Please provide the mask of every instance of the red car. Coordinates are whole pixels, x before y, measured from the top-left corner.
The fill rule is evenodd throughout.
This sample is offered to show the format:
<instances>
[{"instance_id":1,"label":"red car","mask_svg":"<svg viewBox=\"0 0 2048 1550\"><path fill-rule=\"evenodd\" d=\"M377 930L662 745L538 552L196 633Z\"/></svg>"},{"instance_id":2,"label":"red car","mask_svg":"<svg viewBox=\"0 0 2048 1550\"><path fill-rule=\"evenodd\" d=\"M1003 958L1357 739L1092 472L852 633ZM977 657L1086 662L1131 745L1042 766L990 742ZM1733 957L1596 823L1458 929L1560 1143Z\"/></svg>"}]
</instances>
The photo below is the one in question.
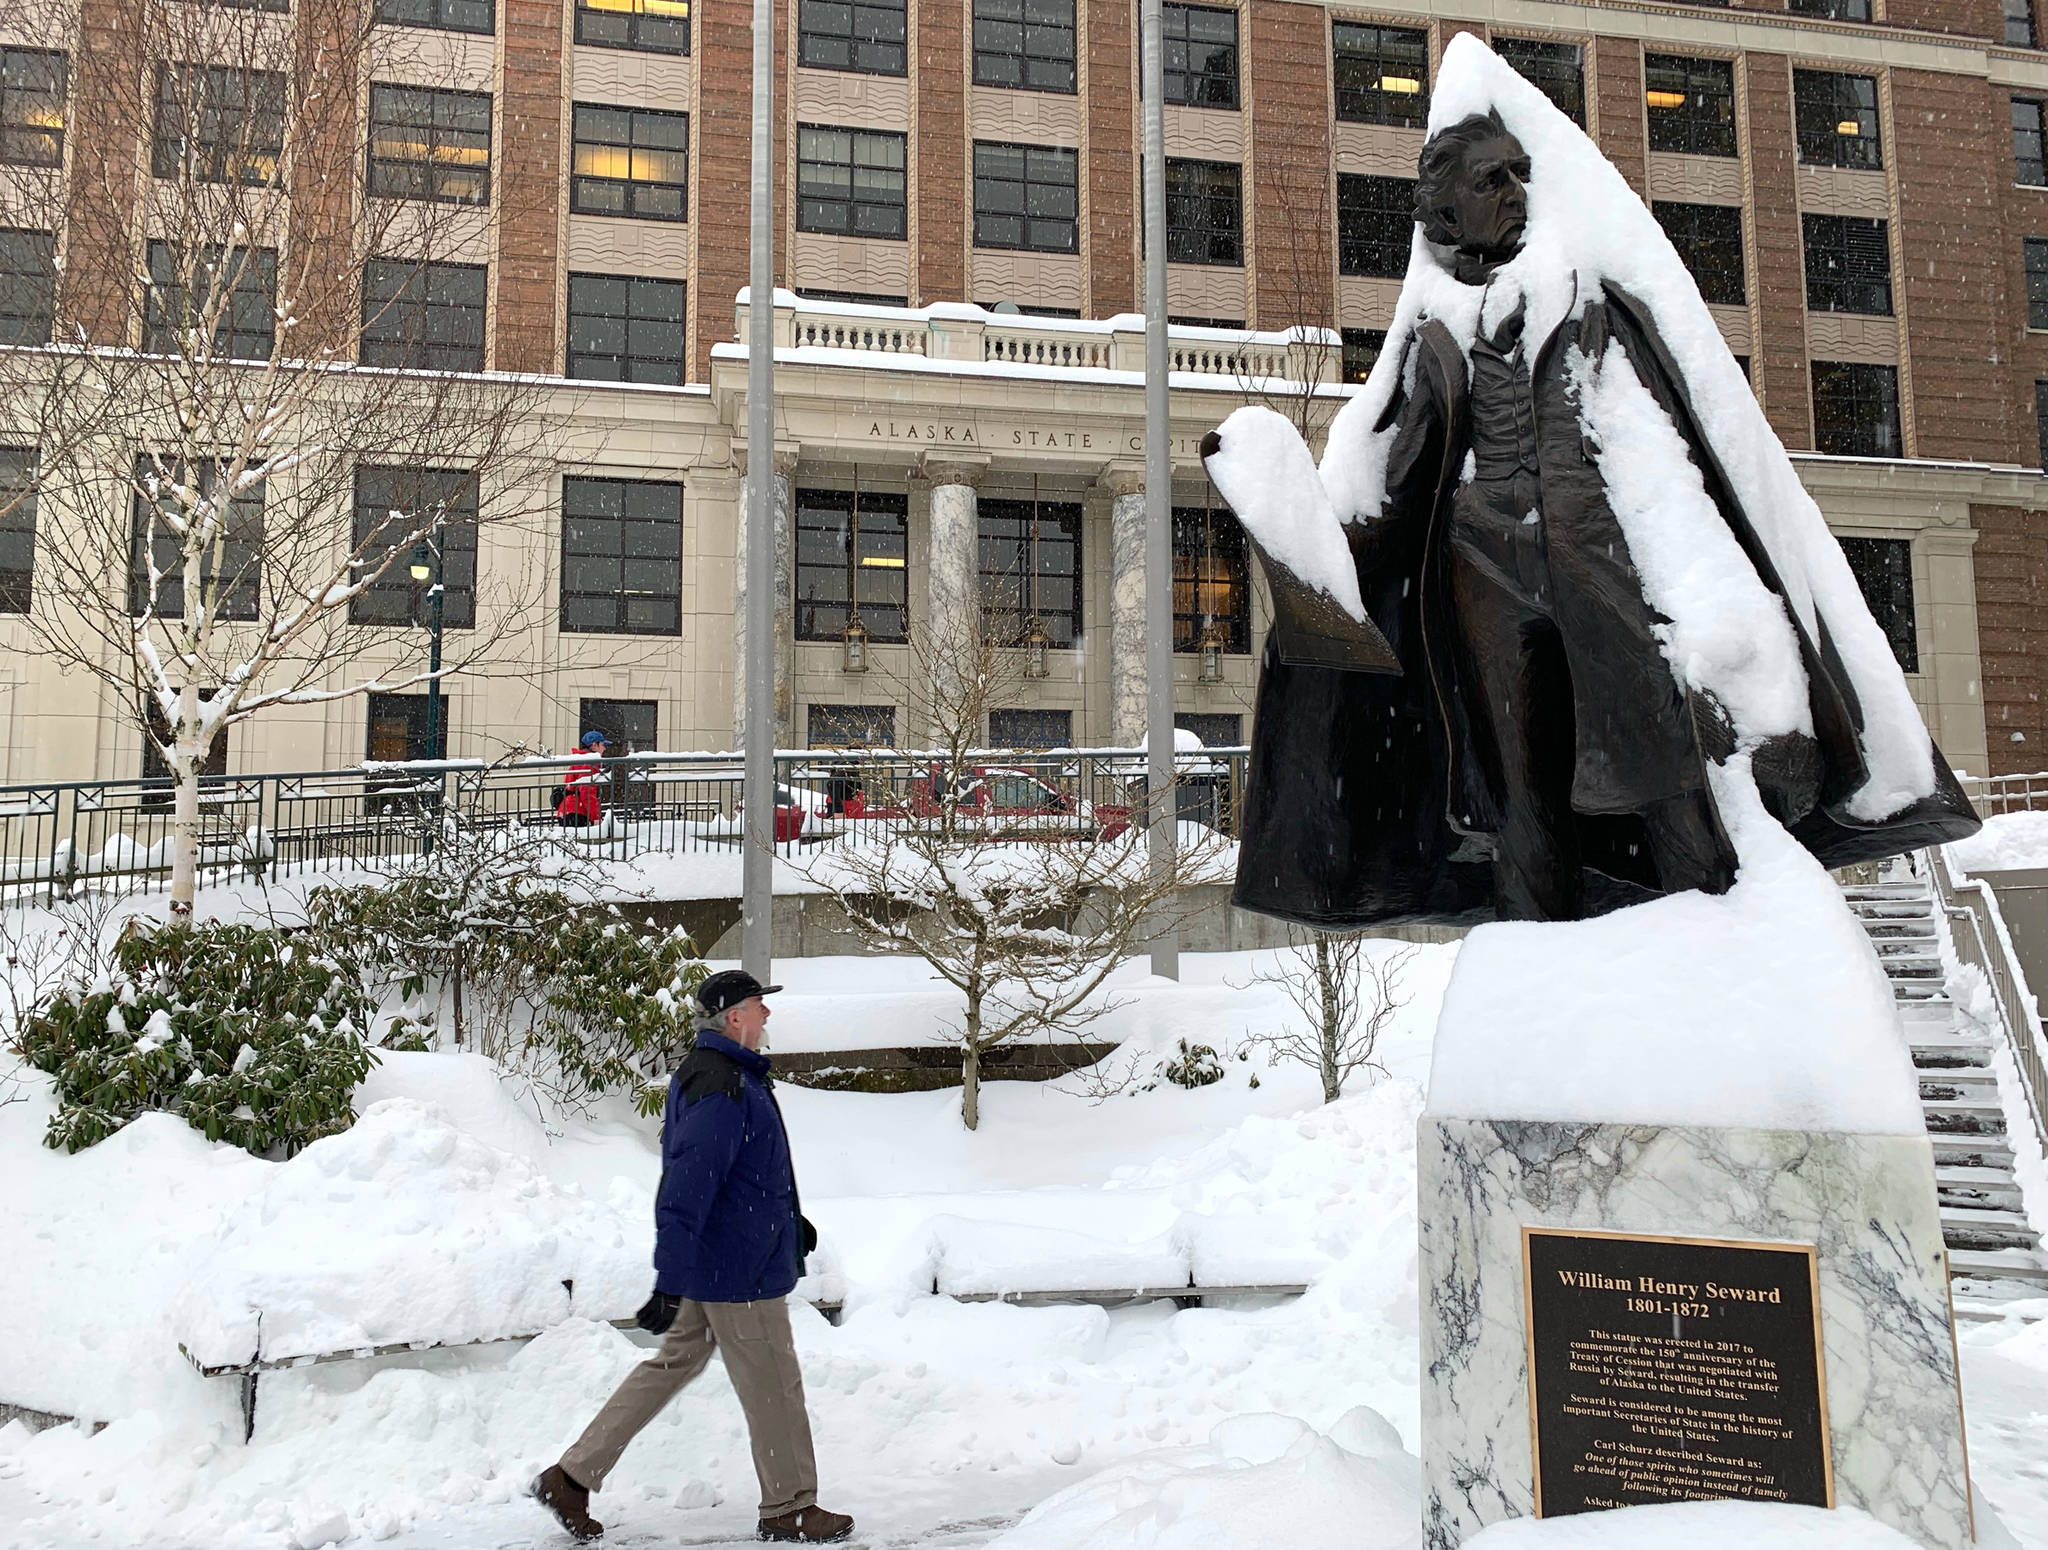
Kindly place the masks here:
<instances>
[{"instance_id":1,"label":"red car","mask_svg":"<svg viewBox=\"0 0 2048 1550\"><path fill-rule=\"evenodd\" d=\"M977 766L969 771L957 795L955 812L988 831L988 839L1114 839L1129 827L1129 808L1081 802L1031 772L1013 767ZM845 798L839 814L846 819L931 818L942 810L945 775L937 765L915 776L901 801L877 800L864 789L856 789Z\"/></svg>"}]
</instances>

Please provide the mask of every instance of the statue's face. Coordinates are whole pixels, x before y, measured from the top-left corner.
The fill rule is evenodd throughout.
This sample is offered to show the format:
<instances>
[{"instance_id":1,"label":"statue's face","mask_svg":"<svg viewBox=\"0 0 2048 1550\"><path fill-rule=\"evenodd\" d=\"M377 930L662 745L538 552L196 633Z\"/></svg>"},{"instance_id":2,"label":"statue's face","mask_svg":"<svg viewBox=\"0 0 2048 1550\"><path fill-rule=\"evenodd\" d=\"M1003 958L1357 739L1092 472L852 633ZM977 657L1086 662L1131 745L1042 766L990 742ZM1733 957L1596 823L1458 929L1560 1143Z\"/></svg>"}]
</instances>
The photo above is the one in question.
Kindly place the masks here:
<instances>
[{"instance_id":1,"label":"statue's face","mask_svg":"<svg viewBox=\"0 0 2048 1550\"><path fill-rule=\"evenodd\" d=\"M1521 246L1527 219L1527 184L1531 171L1530 159L1514 136L1503 131L1483 137L1469 144L1451 191L1459 235L1458 250L1499 261L1512 256Z\"/></svg>"}]
</instances>

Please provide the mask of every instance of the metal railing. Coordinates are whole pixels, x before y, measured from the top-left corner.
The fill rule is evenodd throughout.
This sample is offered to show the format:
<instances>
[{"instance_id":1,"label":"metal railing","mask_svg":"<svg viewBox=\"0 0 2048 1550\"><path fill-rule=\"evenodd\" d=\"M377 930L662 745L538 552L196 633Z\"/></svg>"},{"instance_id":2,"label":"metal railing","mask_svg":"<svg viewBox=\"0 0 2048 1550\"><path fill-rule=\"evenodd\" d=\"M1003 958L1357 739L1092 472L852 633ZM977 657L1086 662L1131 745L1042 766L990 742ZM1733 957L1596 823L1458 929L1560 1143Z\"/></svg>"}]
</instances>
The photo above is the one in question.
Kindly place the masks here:
<instances>
[{"instance_id":1,"label":"metal railing","mask_svg":"<svg viewBox=\"0 0 2048 1550\"><path fill-rule=\"evenodd\" d=\"M200 800L199 863L202 883L387 867L422 854L454 825L476 832L516 829L545 832L566 847L599 860L630 861L653 855L740 853L743 780L742 755L652 753L597 760L577 756L524 758L492 765L458 761L369 764L342 770L203 777ZM1145 755L1130 749L1028 751L976 750L955 771L945 756L911 751L778 751L775 849L786 857L825 843L857 847L924 820L951 800L956 823L995 841L1090 841L1116 838L1145 799ZM174 789L166 778L0 787L0 902L52 902L81 892L146 893L170 886ZM1235 837L1248 751L1238 747L1177 754L1176 805L1181 818ZM556 817L565 784L595 769L596 820L567 828Z\"/></svg>"},{"instance_id":2,"label":"metal railing","mask_svg":"<svg viewBox=\"0 0 2048 1550\"><path fill-rule=\"evenodd\" d=\"M1949 934L1959 962L1979 969L1991 989L2007 1043L2015 1059L2023 1096L2044 1154L2048 1150L2048 1051L2038 1007L2016 956L1994 891L1982 879L1955 880L1939 846L1925 851L1930 879L1948 922Z\"/></svg>"},{"instance_id":3,"label":"metal railing","mask_svg":"<svg viewBox=\"0 0 2048 1550\"><path fill-rule=\"evenodd\" d=\"M1982 816L1994 816L2010 812L2048 810L2048 772L1983 777L1958 774L1959 785Z\"/></svg>"}]
</instances>

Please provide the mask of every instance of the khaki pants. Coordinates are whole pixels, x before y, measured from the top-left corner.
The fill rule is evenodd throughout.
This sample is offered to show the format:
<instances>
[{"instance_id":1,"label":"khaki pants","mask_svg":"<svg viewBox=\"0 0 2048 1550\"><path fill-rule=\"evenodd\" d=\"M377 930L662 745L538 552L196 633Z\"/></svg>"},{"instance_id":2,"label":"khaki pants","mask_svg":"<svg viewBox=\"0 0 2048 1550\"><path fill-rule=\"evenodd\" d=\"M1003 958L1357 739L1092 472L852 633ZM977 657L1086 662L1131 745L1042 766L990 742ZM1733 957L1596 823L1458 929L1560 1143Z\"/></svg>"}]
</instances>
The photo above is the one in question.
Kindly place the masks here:
<instances>
[{"instance_id":1,"label":"khaki pants","mask_svg":"<svg viewBox=\"0 0 2048 1550\"><path fill-rule=\"evenodd\" d=\"M656 1355L635 1367L559 1463L563 1470L586 1489L596 1492L631 1441L708 1363L715 1349L720 1353L746 1417L761 1494L760 1517L777 1517L816 1504L817 1479L812 1440L786 1300L702 1303L686 1299Z\"/></svg>"}]
</instances>

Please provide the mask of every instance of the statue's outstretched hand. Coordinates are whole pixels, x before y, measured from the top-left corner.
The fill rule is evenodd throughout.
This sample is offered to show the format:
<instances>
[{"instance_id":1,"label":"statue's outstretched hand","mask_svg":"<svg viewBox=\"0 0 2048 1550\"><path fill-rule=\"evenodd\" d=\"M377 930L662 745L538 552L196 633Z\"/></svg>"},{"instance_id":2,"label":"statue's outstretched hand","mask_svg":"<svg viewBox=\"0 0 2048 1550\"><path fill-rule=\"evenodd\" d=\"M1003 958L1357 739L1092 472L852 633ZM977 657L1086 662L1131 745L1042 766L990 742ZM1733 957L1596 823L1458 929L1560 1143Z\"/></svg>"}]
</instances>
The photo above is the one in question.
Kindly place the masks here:
<instances>
[{"instance_id":1,"label":"statue's outstretched hand","mask_svg":"<svg viewBox=\"0 0 2048 1550\"><path fill-rule=\"evenodd\" d=\"M1265 565L1275 605L1274 638L1283 659L1297 664L1376 672L1399 672L1399 662L1364 609L1352 547L1307 445L1290 422L1271 409L1247 405L1204 438L1201 451L1209 477L1240 520Z\"/></svg>"}]
</instances>

